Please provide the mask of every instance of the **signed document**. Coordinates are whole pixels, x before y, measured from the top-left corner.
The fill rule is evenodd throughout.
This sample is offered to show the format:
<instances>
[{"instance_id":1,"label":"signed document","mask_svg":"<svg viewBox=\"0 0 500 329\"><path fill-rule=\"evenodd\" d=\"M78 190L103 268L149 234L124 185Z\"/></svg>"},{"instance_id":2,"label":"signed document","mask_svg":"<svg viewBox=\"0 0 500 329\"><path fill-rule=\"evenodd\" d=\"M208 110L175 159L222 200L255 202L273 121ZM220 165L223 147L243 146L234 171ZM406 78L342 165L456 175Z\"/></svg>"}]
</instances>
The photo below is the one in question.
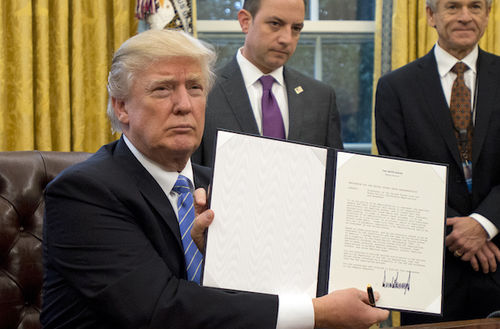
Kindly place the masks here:
<instances>
[{"instance_id":1,"label":"signed document","mask_svg":"<svg viewBox=\"0 0 500 329\"><path fill-rule=\"evenodd\" d=\"M392 309L440 314L441 308L446 196L447 166L441 165L367 155L225 131L218 131L209 207L214 210L215 218L207 233L205 258L202 282L203 286L277 294L306 294L312 298L339 289L354 287L365 290L368 283L382 295L376 306Z\"/></svg>"},{"instance_id":2,"label":"signed document","mask_svg":"<svg viewBox=\"0 0 500 329\"><path fill-rule=\"evenodd\" d=\"M441 314L442 294L442 276L444 247L446 190L447 168L442 165L423 163L338 152L337 156L330 270L329 291L351 287L362 289L369 283L381 296L376 306L394 309Z\"/></svg>"}]
</instances>

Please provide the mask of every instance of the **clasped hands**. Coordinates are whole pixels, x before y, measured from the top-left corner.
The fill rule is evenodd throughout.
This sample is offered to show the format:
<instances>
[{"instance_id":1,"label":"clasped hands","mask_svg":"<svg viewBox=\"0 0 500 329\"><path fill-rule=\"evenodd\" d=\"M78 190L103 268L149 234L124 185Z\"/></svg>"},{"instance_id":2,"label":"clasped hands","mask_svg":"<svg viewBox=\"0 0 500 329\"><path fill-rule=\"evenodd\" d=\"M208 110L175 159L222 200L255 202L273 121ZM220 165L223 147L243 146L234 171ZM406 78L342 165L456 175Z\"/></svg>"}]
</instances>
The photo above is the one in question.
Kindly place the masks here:
<instances>
[{"instance_id":1,"label":"clasped hands","mask_svg":"<svg viewBox=\"0 0 500 329\"><path fill-rule=\"evenodd\" d=\"M462 261L466 261L470 262L473 269L478 272L481 267L483 273L495 272L497 268L497 264L500 263L500 250L495 244L488 240L488 235L482 226L476 220L471 217L452 217L447 219L447 226L452 226L452 232L446 238L445 243L448 249L453 253L455 257L460 257Z\"/></svg>"}]
</instances>

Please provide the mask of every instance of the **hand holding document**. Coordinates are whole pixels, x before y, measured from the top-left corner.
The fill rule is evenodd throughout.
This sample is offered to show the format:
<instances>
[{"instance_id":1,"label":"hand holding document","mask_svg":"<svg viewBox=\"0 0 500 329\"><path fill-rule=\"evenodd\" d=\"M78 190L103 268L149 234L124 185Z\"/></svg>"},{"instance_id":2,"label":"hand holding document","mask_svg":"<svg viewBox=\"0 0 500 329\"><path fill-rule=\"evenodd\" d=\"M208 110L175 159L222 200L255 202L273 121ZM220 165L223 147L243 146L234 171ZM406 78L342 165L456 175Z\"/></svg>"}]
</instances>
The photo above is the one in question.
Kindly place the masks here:
<instances>
[{"instance_id":1,"label":"hand holding document","mask_svg":"<svg viewBox=\"0 0 500 329\"><path fill-rule=\"evenodd\" d=\"M306 293L312 298L336 290L354 287L364 291L369 283L382 297L376 302L379 307L439 314L441 309L447 166L358 154L325 148L223 131L219 131L218 135L212 187L211 206L215 213L215 220L208 230L203 280L202 285L275 294Z\"/></svg>"}]
</instances>

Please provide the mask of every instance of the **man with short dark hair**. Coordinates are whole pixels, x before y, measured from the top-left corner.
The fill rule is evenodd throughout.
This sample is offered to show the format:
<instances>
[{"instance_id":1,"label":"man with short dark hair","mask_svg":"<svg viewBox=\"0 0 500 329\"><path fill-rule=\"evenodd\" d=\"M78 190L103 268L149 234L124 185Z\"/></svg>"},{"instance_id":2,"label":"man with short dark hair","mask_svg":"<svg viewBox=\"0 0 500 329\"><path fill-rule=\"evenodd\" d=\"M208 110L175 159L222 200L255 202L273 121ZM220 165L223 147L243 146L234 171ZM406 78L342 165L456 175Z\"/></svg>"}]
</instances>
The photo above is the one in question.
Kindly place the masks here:
<instances>
[{"instance_id":1,"label":"man with short dark hair","mask_svg":"<svg viewBox=\"0 0 500 329\"><path fill-rule=\"evenodd\" d=\"M202 139L206 96L212 84L212 66L215 60L215 53L199 41L184 33L165 30L150 30L133 37L124 43L114 55L108 81L108 88L111 99L108 114L115 130L123 132L120 140L105 145L86 161L66 170L50 183L45 194L46 207L43 244L44 272L42 323L45 329L178 328L242 328L255 329L332 327L365 328L388 317L388 311L369 307L367 293L356 289L341 290L319 298L299 298L207 288L199 285L203 256L201 248L203 232L214 219L214 212L206 208L206 191L211 175L211 169L191 164L190 157Z\"/></svg>"},{"instance_id":2,"label":"man with short dark hair","mask_svg":"<svg viewBox=\"0 0 500 329\"><path fill-rule=\"evenodd\" d=\"M449 164L446 252L443 309L443 318L421 316L414 314L402 314L402 324L481 318L500 308L500 273L497 269L500 258L500 238L498 233L500 223L500 57L483 51L477 45L487 26L492 0L427 0L426 6L428 24L436 29L439 38L433 49L425 56L381 78L377 86L375 112L377 146L381 154Z\"/></svg>"},{"instance_id":3,"label":"man with short dark hair","mask_svg":"<svg viewBox=\"0 0 500 329\"><path fill-rule=\"evenodd\" d=\"M245 35L245 42L231 62L218 71L216 84L208 97L204 136L200 147L193 156L193 162L210 166L213 158L216 132L218 128L336 148L343 148L341 134L339 113L337 109L335 92L330 86L306 76L284 65L294 53L303 27L306 4L304 0L246 0L242 9L237 15L242 30ZM266 97L271 100L266 103Z\"/></svg>"}]
</instances>

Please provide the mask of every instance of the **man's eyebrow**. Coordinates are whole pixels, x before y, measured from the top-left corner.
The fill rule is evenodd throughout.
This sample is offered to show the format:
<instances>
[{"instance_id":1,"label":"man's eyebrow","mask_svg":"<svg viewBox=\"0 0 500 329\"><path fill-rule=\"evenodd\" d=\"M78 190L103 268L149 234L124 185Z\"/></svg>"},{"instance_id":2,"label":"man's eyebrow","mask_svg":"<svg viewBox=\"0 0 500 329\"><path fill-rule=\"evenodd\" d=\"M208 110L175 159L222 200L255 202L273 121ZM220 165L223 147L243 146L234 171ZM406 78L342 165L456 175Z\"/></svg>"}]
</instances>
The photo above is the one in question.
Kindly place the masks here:
<instances>
[{"instance_id":1,"label":"man's eyebrow","mask_svg":"<svg viewBox=\"0 0 500 329\"><path fill-rule=\"evenodd\" d=\"M151 89L157 86L164 85L170 85L174 83L175 83L175 79L172 75L171 77L164 77L160 79L157 79L150 81L146 84L146 88L149 89Z\"/></svg>"},{"instance_id":2,"label":"man's eyebrow","mask_svg":"<svg viewBox=\"0 0 500 329\"><path fill-rule=\"evenodd\" d=\"M167 76L162 78L153 80L149 82L146 86L147 89L151 89L157 86L164 85L173 85L179 82L175 77L176 76ZM189 83L203 83L204 79L202 74L192 73L194 74L188 74L185 81Z\"/></svg>"},{"instance_id":3,"label":"man's eyebrow","mask_svg":"<svg viewBox=\"0 0 500 329\"><path fill-rule=\"evenodd\" d=\"M171 76L167 76L157 79L153 79L155 80L150 81L150 84L166 83L170 83L176 80L174 76L173 75Z\"/></svg>"},{"instance_id":4,"label":"man's eyebrow","mask_svg":"<svg viewBox=\"0 0 500 329\"><path fill-rule=\"evenodd\" d=\"M202 74L190 74L186 76L186 82L191 83L195 83L204 84L204 78Z\"/></svg>"},{"instance_id":5,"label":"man's eyebrow","mask_svg":"<svg viewBox=\"0 0 500 329\"><path fill-rule=\"evenodd\" d=\"M188 80L198 79L202 79L202 74L200 73L191 73L187 75L186 78Z\"/></svg>"},{"instance_id":6,"label":"man's eyebrow","mask_svg":"<svg viewBox=\"0 0 500 329\"><path fill-rule=\"evenodd\" d=\"M287 22L281 18L277 16L270 16L268 19L268 21L277 21L281 24L286 24ZM303 21L301 22L291 22L290 24L293 26L298 26L302 27L304 26L304 22Z\"/></svg>"},{"instance_id":7,"label":"man's eyebrow","mask_svg":"<svg viewBox=\"0 0 500 329\"><path fill-rule=\"evenodd\" d=\"M270 16L268 19L268 21L277 21L281 23L281 24L285 23L285 21L279 17L275 16Z\"/></svg>"}]
</instances>

